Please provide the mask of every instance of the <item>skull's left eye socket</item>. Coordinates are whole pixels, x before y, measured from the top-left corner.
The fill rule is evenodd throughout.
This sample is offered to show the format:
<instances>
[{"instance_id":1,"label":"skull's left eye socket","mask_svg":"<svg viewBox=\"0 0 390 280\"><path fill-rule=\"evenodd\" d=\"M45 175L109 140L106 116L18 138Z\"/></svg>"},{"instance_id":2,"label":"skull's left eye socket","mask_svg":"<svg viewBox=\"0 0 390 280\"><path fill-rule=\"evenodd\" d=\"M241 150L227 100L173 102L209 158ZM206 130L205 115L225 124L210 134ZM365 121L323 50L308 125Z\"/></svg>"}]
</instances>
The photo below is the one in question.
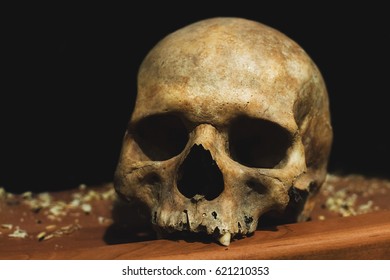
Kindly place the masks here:
<instances>
[{"instance_id":1,"label":"skull's left eye socket","mask_svg":"<svg viewBox=\"0 0 390 280\"><path fill-rule=\"evenodd\" d=\"M241 117L233 121L230 128L229 135L230 140L229 147L232 159L248 167L263 168L275 168L283 163L286 158L288 149L292 144L292 138L290 134L287 130L275 123L266 120Z\"/></svg>"},{"instance_id":2,"label":"skull's left eye socket","mask_svg":"<svg viewBox=\"0 0 390 280\"><path fill-rule=\"evenodd\" d=\"M179 154L184 148L188 140L188 131L179 117L165 114L166 115L156 115L150 116L141 120L135 125L134 132L134 138L146 156L155 161L160 161L169 159Z\"/></svg>"}]
</instances>

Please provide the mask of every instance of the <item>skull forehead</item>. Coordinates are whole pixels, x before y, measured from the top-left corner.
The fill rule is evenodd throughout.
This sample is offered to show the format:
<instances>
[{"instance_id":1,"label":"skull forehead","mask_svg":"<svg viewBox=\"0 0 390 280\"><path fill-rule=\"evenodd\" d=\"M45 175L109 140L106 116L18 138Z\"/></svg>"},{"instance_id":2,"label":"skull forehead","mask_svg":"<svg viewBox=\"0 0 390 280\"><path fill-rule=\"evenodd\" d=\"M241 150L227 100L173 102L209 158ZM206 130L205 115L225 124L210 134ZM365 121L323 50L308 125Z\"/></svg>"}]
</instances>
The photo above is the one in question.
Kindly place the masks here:
<instances>
[{"instance_id":1,"label":"skull forehead","mask_svg":"<svg viewBox=\"0 0 390 280\"><path fill-rule=\"evenodd\" d=\"M317 70L305 52L293 41L281 33L271 28L256 22L235 18L214 18L190 25L171 34L165 38L147 55L140 68L138 80L138 89L137 104L147 104L146 108L142 106L136 106L133 119L143 118L146 114L150 114L176 110L185 112L195 119L211 118L223 122L229 112L244 113L253 116L261 115L265 118L283 120L291 119L292 110L297 94L302 86L312 79Z\"/></svg>"}]
</instances>

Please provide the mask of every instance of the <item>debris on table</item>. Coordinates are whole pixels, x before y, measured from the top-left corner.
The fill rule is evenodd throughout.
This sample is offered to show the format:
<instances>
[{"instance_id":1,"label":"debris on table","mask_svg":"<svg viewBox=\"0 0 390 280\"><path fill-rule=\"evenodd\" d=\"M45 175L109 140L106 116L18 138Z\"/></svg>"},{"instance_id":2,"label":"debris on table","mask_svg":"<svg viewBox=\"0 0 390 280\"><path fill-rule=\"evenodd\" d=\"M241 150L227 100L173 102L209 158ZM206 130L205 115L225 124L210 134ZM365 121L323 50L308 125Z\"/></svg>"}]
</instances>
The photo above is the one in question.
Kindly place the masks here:
<instances>
[{"instance_id":1,"label":"debris on table","mask_svg":"<svg viewBox=\"0 0 390 280\"><path fill-rule=\"evenodd\" d=\"M355 216L381 210L389 209L390 181L377 178L367 178L360 175L338 176L329 174L325 183L321 189L317 203L313 213L317 213L317 216L313 215L313 219L324 220L333 216L342 217Z\"/></svg>"},{"instance_id":2,"label":"debris on table","mask_svg":"<svg viewBox=\"0 0 390 280\"><path fill-rule=\"evenodd\" d=\"M0 188L0 238L6 237L23 239L28 238L34 239L40 241L45 241L54 238L72 234L85 226L95 225L100 227L109 225L112 221L109 215L113 204L117 197L112 184L108 184L100 187L89 187L82 183L79 188L69 191L48 193L50 192L35 193L28 191L21 194L14 194L6 192L4 188Z\"/></svg>"},{"instance_id":3,"label":"debris on table","mask_svg":"<svg viewBox=\"0 0 390 280\"><path fill-rule=\"evenodd\" d=\"M16 238L25 238L29 235L28 234L25 230L21 229L17 226L14 232L10 234L8 234L9 237Z\"/></svg>"}]
</instances>

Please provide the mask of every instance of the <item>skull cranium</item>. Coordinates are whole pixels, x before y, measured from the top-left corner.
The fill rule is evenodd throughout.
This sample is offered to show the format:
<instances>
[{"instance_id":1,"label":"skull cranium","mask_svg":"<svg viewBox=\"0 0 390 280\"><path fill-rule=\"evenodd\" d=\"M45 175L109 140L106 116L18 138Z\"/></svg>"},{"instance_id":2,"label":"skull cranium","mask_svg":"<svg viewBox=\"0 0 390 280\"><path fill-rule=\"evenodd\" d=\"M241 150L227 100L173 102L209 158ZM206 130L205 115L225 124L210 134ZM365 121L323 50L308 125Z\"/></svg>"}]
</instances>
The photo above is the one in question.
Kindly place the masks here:
<instances>
[{"instance_id":1,"label":"skull cranium","mask_svg":"<svg viewBox=\"0 0 390 280\"><path fill-rule=\"evenodd\" d=\"M158 230L165 232L187 231L192 232L202 232L215 235L221 244L228 245L233 237L248 235L256 230L259 218L268 216L290 222L308 219L315 195L324 182L332 138L327 91L319 70L301 47L283 34L265 25L249 20L237 18L213 18L200 21L180 29L164 38L148 53L139 70L137 100L123 141L123 145L115 176L115 187L117 192L129 200L140 202L149 212L151 221Z\"/></svg>"}]
</instances>

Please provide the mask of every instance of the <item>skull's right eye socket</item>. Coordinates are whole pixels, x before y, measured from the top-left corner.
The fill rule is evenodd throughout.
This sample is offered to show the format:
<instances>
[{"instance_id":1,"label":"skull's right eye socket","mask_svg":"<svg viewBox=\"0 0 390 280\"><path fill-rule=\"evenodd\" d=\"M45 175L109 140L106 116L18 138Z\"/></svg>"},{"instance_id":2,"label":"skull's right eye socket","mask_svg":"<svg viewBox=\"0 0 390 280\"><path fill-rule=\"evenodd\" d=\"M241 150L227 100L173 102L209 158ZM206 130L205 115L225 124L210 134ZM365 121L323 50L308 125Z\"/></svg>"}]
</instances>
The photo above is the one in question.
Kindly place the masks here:
<instances>
[{"instance_id":1,"label":"skull's right eye socket","mask_svg":"<svg viewBox=\"0 0 390 280\"><path fill-rule=\"evenodd\" d=\"M275 123L267 120L249 118L245 117L240 117L232 122L229 132L229 148L232 159L248 167L263 168L276 168L283 164L283 163L286 158L288 149L292 143L292 139L291 135L286 129Z\"/></svg>"},{"instance_id":2,"label":"skull's right eye socket","mask_svg":"<svg viewBox=\"0 0 390 280\"><path fill-rule=\"evenodd\" d=\"M135 125L134 138L146 156L155 161L161 161L169 159L179 154L184 148L188 140L188 132L180 118L173 115L153 115L141 120Z\"/></svg>"}]
</instances>

